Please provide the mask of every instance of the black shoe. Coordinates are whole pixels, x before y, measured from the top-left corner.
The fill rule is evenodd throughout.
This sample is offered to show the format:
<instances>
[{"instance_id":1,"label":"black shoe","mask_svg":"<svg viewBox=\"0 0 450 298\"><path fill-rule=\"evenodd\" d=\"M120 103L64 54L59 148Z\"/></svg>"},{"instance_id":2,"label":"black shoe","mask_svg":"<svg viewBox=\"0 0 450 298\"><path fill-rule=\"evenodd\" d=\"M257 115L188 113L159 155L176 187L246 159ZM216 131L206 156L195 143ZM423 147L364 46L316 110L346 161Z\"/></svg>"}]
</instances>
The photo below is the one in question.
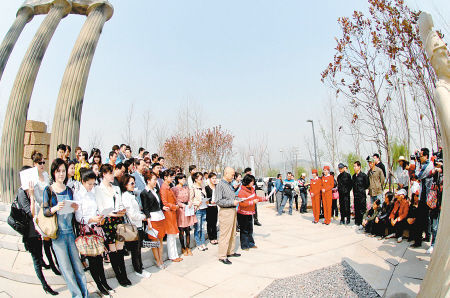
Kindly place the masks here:
<instances>
[{"instance_id":1,"label":"black shoe","mask_svg":"<svg viewBox=\"0 0 450 298\"><path fill-rule=\"evenodd\" d=\"M109 296L111 294L101 285L103 284L97 284L97 287L100 293L103 295Z\"/></svg>"},{"instance_id":2,"label":"black shoe","mask_svg":"<svg viewBox=\"0 0 450 298\"><path fill-rule=\"evenodd\" d=\"M346 221L346 225L349 225L350 224L350 220L349 219Z\"/></svg>"},{"instance_id":3,"label":"black shoe","mask_svg":"<svg viewBox=\"0 0 450 298\"><path fill-rule=\"evenodd\" d=\"M234 253L230 255L227 255L227 257L239 257L242 255L238 253Z\"/></svg>"},{"instance_id":4,"label":"black shoe","mask_svg":"<svg viewBox=\"0 0 450 298\"><path fill-rule=\"evenodd\" d=\"M124 281L122 280L118 280L119 284L123 287L129 287L130 285Z\"/></svg>"},{"instance_id":5,"label":"black shoe","mask_svg":"<svg viewBox=\"0 0 450 298\"><path fill-rule=\"evenodd\" d=\"M124 281L127 285L131 286L132 284L130 280L126 277L124 277Z\"/></svg>"},{"instance_id":6,"label":"black shoe","mask_svg":"<svg viewBox=\"0 0 450 298\"><path fill-rule=\"evenodd\" d=\"M54 296L59 295L59 293L53 290L52 290L50 286L46 285L47 286L43 286L43 288L46 294L49 294Z\"/></svg>"},{"instance_id":7,"label":"black shoe","mask_svg":"<svg viewBox=\"0 0 450 298\"><path fill-rule=\"evenodd\" d=\"M220 259L218 260L224 264L225 264L229 265L233 263L227 259L229 258L225 259Z\"/></svg>"},{"instance_id":8,"label":"black shoe","mask_svg":"<svg viewBox=\"0 0 450 298\"><path fill-rule=\"evenodd\" d=\"M345 222L341 220L340 223L340 225L344 225L345 223Z\"/></svg>"},{"instance_id":9,"label":"black shoe","mask_svg":"<svg viewBox=\"0 0 450 298\"><path fill-rule=\"evenodd\" d=\"M411 247L416 248L420 247L423 245L416 243L414 243L410 245Z\"/></svg>"},{"instance_id":10,"label":"black shoe","mask_svg":"<svg viewBox=\"0 0 450 298\"><path fill-rule=\"evenodd\" d=\"M258 226L262 226L262 224L258 221L256 221L258 220L254 221L254 225Z\"/></svg>"},{"instance_id":11,"label":"black shoe","mask_svg":"<svg viewBox=\"0 0 450 298\"><path fill-rule=\"evenodd\" d=\"M103 283L102 281L102 285L106 290L111 291L113 290L107 283L105 280Z\"/></svg>"}]
</instances>

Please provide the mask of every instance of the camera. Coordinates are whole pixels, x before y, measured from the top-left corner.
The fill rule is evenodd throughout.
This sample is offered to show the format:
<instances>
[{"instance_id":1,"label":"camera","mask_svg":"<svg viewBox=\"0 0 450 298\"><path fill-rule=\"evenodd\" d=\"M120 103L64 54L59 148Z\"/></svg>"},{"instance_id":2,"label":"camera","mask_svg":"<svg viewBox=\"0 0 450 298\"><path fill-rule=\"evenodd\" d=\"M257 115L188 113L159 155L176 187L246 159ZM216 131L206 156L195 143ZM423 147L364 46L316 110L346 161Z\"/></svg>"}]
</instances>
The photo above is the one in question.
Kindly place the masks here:
<instances>
[{"instance_id":1,"label":"camera","mask_svg":"<svg viewBox=\"0 0 450 298\"><path fill-rule=\"evenodd\" d=\"M420 160L420 156L418 151L417 151L412 155L410 155L410 160L418 161Z\"/></svg>"},{"instance_id":2,"label":"camera","mask_svg":"<svg viewBox=\"0 0 450 298\"><path fill-rule=\"evenodd\" d=\"M431 154L437 158L435 159L439 159L441 160L443 159L443 155L442 150L438 150L440 151L434 152Z\"/></svg>"}]
</instances>

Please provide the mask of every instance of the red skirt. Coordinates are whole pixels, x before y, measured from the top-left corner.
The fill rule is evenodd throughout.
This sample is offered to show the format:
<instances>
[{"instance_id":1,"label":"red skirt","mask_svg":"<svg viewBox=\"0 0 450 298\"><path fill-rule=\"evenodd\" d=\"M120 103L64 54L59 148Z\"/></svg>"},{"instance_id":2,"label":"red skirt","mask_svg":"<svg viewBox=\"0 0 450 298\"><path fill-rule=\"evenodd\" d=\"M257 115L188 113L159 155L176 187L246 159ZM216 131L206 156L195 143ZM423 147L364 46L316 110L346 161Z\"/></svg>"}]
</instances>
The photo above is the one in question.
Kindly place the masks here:
<instances>
[{"instance_id":1,"label":"red skirt","mask_svg":"<svg viewBox=\"0 0 450 298\"><path fill-rule=\"evenodd\" d=\"M148 234L147 235L149 239L154 241L157 240L162 240L166 234L165 221L166 220L163 220L159 221L151 221L152 228L158 231L158 233L157 238L153 237Z\"/></svg>"}]
</instances>

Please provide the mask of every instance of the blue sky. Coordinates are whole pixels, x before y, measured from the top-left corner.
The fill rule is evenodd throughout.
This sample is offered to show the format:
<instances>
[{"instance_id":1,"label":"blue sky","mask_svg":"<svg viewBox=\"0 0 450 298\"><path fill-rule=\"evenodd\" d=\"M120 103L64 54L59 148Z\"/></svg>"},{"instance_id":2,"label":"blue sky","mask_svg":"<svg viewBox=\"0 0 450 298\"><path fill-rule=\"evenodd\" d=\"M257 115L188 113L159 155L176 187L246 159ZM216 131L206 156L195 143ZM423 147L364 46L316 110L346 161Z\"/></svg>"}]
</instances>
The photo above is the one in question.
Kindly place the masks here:
<instances>
[{"instance_id":1,"label":"blue sky","mask_svg":"<svg viewBox=\"0 0 450 298\"><path fill-rule=\"evenodd\" d=\"M133 125L137 135L142 135L142 116L139 112L150 108L154 121L175 128L177 109L189 99L202 107L205 126L222 125L236 136L236 144L240 147L264 134L268 137L271 157L276 163L280 158L279 149L298 145L302 158L308 158L303 142L312 133L306 118L324 121L323 104L329 91L320 81L320 73L333 57L338 16L350 15L355 10L364 10L368 2L361 0L329 1L306 1L292 0L276 1L258 0L236 1L183 1L179 0L163 1L142 0L138 1L112 0L115 10L114 16L105 26L92 65L84 102L80 143L86 147L94 131L100 131L105 150L115 143L120 143L128 104L134 102L136 109L136 118ZM85 17L71 15L62 20L47 50L35 86L27 119L51 122L62 77L69 56ZM26 27L11 56L0 84L0 119L2 123L13 82L25 52L44 16L36 16ZM22 1L10 0L0 2L0 39L4 36L14 20L16 12ZM448 2L443 0L415 1L407 1L412 7L434 12L438 10L447 20L450 15Z\"/></svg>"}]
</instances>

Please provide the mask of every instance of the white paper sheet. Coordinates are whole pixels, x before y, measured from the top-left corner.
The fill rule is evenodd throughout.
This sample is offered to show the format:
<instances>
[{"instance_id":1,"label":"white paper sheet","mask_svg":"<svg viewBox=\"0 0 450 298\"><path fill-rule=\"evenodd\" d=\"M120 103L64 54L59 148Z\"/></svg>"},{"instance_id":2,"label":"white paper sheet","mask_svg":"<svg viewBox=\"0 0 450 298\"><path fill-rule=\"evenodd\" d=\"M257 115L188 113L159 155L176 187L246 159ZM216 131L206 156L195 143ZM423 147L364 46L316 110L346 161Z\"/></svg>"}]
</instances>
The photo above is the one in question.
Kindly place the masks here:
<instances>
[{"instance_id":1,"label":"white paper sheet","mask_svg":"<svg viewBox=\"0 0 450 298\"><path fill-rule=\"evenodd\" d=\"M193 204L192 207L189 208L188 204L185 208L185 216L193 216L195 214L195 210Z\"/></svg>"},{"instance_id":2,"label":"white paper sheet","mask_svg":"<svg viewBox=\"0 0 450 298\"><path fill-rule=\"evenodd\" d=\"M110 213L111 214L114 210L114 208L107 208L103 210L99 215L101 215L105 217L108 217Z\"/></svg>"},{"instance_id":3,"label":"white paper sheet","mask_svg":"<svg viewBox=\"0 0 450 298\"><path fill-rule=\"evenodd\" d=\"M147 229L147 231L146 231L148 235L153 237L156 238L157 238L158 232L156 229L152 228L153 229Z\"/></svg>"},{"instance_id":4,"label":"white paper sheet","mask_svg":"<svg viewBox=\"0 0 450 298\"><path fill-rule=\"evenodd\" d=\"M70 206L74 203L78 205L81 203L71 200L65 200L64 203L65 203L63 208L57 212L61 215L64 214L73 213L75 209Z\"/></svg>"},{"instance_id":5,"label":"white paper sheet","mask_svg":"<svg viewBox=\"0 0 450 298\"><path fill-rule=\"evenodd\" d=\"M249 199L253 198L257 195L254 194L250 195L250 196L246 198L242 198L236 197L236 199L238 202L242 202L248 199Z\"/></svg>"},{"instance_id":6,"label":"white paper sheet","mask_svg":"<svg viewBox=\"0 0 450 298\"><path fill-rule=\"evenodd\" d=\"M29 188L29 183L32 182L33 182L34 185L38 183L39 178L37 166L32 168L28 169L20 172L21 186L23 190L28 190Z\"/></svg>"},{"instance_id":7,"label":"white paper sheet","mask_svg":"<svg viewBox=\"0 0 450 298\"><path fill-rule=\"evenodd\" d=\"M271 192L268 196L269 197L270 197L275 193L276 189L274 187Z\"/></svg>"}]
</instances>

